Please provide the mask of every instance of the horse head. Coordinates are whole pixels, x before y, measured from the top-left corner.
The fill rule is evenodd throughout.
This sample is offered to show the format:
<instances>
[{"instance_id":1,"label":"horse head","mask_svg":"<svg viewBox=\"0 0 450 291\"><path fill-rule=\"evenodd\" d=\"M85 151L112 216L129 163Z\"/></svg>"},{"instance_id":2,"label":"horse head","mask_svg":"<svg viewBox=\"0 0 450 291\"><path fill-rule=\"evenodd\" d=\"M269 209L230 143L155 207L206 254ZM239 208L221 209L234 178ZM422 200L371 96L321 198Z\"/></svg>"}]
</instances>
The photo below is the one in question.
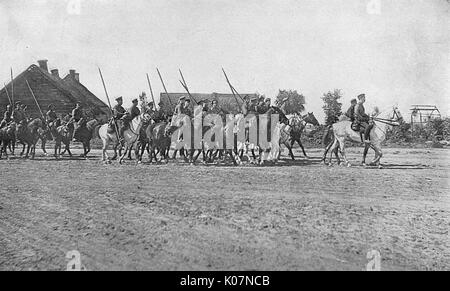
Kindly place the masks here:
<instances>
[{"instance_id":1,"label":"horse head","mask_svg":"<svg viewBox=\"0 0 450 291\"><path fill-rule=\"evenodd\" d=\"M319 126L320 124L317 119L313 113L314 112L308 112L303 118L305 122L311 124L315 126Z\"/></svg>"}]
</instances>

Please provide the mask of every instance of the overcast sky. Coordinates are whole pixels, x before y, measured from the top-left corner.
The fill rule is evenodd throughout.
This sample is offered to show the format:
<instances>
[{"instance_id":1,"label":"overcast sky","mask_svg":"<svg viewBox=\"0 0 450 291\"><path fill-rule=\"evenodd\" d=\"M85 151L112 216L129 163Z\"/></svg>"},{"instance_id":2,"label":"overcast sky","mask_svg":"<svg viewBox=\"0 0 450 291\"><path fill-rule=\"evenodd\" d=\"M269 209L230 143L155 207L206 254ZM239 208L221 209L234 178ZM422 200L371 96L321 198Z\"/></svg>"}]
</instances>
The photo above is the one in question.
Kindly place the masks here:
<instances>
[{"instance_id":1,"label":"overcast sky","mask_svg":"<svg viewBox=\"0 0 450 291\"><path fill-rule=\"evenodd\" d=\"M48 59L50 69L58 68L63 76L72 68L80 72L80 81L102 100L106 100L96 66L101 66L110 96L124 95L126 105L142 91L148 91L145 73L149 72L156 95L163 90L155 69L159 66L169 92L183 92L177 70L181 67L191 91L201 93L230 92L221 71L224 66L236 89L243 93L258 92L274 98L279 89L295 89L306 95L307 111L313 111L323 120L321 95L336 88L343 90L345 106L359 93L366 92L368 109L376 105L383 108L397 103L405 116L411 104L436 104L444 115L450 115L450 4L444 0L323 0L313 1L297 0L291 1L243 0L172 0L166 1L120 0L0 0L0 81L8 81L11 65L17 74L39 59Z\"/></svg>"}]
</instances>

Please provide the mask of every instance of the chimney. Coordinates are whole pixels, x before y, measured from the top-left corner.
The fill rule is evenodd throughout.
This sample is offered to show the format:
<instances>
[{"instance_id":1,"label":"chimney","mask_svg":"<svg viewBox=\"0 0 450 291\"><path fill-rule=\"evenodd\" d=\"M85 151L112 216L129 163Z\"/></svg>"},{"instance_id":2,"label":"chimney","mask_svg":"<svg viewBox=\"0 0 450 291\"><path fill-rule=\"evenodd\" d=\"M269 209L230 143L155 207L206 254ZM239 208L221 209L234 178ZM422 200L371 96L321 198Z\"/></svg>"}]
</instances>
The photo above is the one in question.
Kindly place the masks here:
<instances>
[{"instance_id":1,"label":"chimney","mask_svg":"<svg viewBox=\"0 0 450 291\"><path fill-rule=\"evenodd\" d=\"M69 74L72 79L75 79L76 71L77 70L72 69L70 71L69 69Z\"/></svg>"},{"instance_id":2,"label":"chimney","mask_svg":"<svg viewBox=\"0 0 450 291\"><path fill-rule=\"evenodd\" d=\"M38 60L39 67L45 71L48 72L48 68L47 64L48 60Z\"/></svg>"},{"instance_id":3,"label":"chimney","mask_svg":"<svg viewBox=\"0 0 450 291\"><path fill-rule=\"evenodd\" d=\"M80 82L79 77L79 73L75 73L75 80L78 82Z\"/></svg>"},{"instance_id":4,"label":"chimney","mask_svg":"<svg viewBox=\"0 0 450 291\"><path fill-rule=\"evenodd\" d=\"M59 78L59 73L58 69L52 69L51 72L51 74L55 77Z\"/></svg>"}]
</instances>

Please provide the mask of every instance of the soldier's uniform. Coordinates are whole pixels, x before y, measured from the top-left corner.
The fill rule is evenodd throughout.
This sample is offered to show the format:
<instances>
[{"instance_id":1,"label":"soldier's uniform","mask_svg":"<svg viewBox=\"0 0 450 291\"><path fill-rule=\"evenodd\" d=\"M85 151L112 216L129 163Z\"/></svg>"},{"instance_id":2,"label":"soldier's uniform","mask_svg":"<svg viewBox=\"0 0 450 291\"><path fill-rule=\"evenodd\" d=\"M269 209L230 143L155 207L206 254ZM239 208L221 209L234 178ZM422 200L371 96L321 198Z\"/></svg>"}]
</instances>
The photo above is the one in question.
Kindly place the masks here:
<instances>
[{"instance_id":1,"label":"soldier's uniform","mask_svg":"<svg viewBox=\"0 0 450 291\"><path fill-rule=\"evenodd\" d=\"M364 139L367 143L368 141L370 136L370 132L373 127L373 123L370 122L370 117L365 113L365 109L362 101L363 97L365 100L365 96L366 95L362 94L357 97L360 101L356 106L354 112L355 124L361 127L361 126L365 129L364 132Z\"/></svg>"},{"instance_id":2,"label":"soldier's uniform","mask_svg":"<svg viewBox=\"0 0 450 291\"><path fill-rule=\"evenodd\" d=\"M185 97L183 96L182 95L179 99L179 101L174 110L173 116L174 114L174 116L183 114L184 108L184 104L181 102L185 100Z\"/></svg>"},{"instance_id":3,"label":"soldier's uniform","mask_svg":"<svg viewBox=\"0 0 450 291\"><path fill-rule=\"evenodd\" d=\"M187 99L184 106L183 110L183 114L184 114L192 118L193 117L193 113L190 107L190 101L191 100Z\"/></svg>"},{"instance_id":4,"label":"soldier's uniform","mask_svg":"<svg viewBox=\"0 0 450 291\"><path fill-rule=\"evenodd\" d=\"M26 118L20 106L21 104L20 102L16 102L16 107L14 111L12 113L12 118L15 123L18 124L26 123Z\"/></svg>"},{"instance_id":5,"label":"soldier's uniform","mask_svg":"<svg viewBox=\"0 0 450 291\"><path fill-rule=\"evenodd\" d=\"M351 122L354 122L355 120L355 108L357 104L356 99L354 99L353 101L352 99L352 103L351 105L347 111L345 115L349 118Z\"/></svg>"},{"instance_id":6,"label":"soldier's uniform","mask_svg":"<svg viewBox=\"0 0 450 291\"><path fill-rule=\"evenodd\" d=\"M72 115L71 121L73 121L75 122L75 126L73 134L73 142L78 141L78 135L79 131L86 123L82 109L79 103L77 103L76 109L75 107L72 111L71 117Z\"/></svg>"},{"instance_id":7,"label":"soldier's uniform","mask_svg":"<svg viewBox=\"0 0 450 291\"><path fill-rule=\"evenodd\" d=\"M9 124L12 120L12 111L10 105L8 105L6 111L5 111L3 119L0 123L0 128L2 128Z\"/></svg>"},{"instance_id":8,"label":"soldier's uniform","mask_svg":"<svg viewBox=\"0 0 450 291\"><path fill-rule=\"evenodd\" d=\"M116 104L113 108L113 115L115 120L119 120L125 115L126 111L123 107L122 105ZM121 100L119 98L115 100Z\"/></svg>"},{"instance_id":9,"label":"soldier's uniform","mask_svg":"<svg viewBox=\"0 0 450 291\"><path fill-rule=\"evenodd\" d=\"M133 105L125 112L121 118L123 124L122 125L119 133L121 138L125 137L124 136L124 133L129 127L132 120L136 117L140 115L140 111L138 107L137 108L138 102L137 98L132 101Z\"/></svg>"}]
</instances>

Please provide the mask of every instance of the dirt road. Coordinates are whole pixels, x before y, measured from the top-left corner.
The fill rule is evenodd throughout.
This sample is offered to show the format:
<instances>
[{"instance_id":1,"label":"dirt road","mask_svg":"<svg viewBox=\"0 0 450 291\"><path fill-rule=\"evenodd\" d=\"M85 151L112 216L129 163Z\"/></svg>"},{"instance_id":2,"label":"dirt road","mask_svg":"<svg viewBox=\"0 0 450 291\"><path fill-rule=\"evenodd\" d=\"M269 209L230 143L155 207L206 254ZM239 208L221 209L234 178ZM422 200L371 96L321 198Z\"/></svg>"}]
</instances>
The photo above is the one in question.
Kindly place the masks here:
<instances>
[{"instance_id":1,"label":"dirt road","mask_svg":"<svg viewBox=\"0 0 450 291\"><path fill-rule=\"evenodd\" d=\"M35 161L18 159L0 160L0 270L65 270L68 260L65 256L68 251L75 250L80 251L82 264L89 270L364 270L368 262L367 252L374 250L381 252L381 270L450 270L450 162L450 151L443 149L385 149L384 169L329 167L318 164L321 150L309 150L312 159L293 162L284 159L278 166L265 167L191 166L180 162L171 162L167 165L137 165L133 163L105 165L99 161L100 154L97 150L89 160L65 158L61 160L38 156ZM361 149L350 149L350 160L356 164L360 158Z\"/></svg>"}]
</instances>

